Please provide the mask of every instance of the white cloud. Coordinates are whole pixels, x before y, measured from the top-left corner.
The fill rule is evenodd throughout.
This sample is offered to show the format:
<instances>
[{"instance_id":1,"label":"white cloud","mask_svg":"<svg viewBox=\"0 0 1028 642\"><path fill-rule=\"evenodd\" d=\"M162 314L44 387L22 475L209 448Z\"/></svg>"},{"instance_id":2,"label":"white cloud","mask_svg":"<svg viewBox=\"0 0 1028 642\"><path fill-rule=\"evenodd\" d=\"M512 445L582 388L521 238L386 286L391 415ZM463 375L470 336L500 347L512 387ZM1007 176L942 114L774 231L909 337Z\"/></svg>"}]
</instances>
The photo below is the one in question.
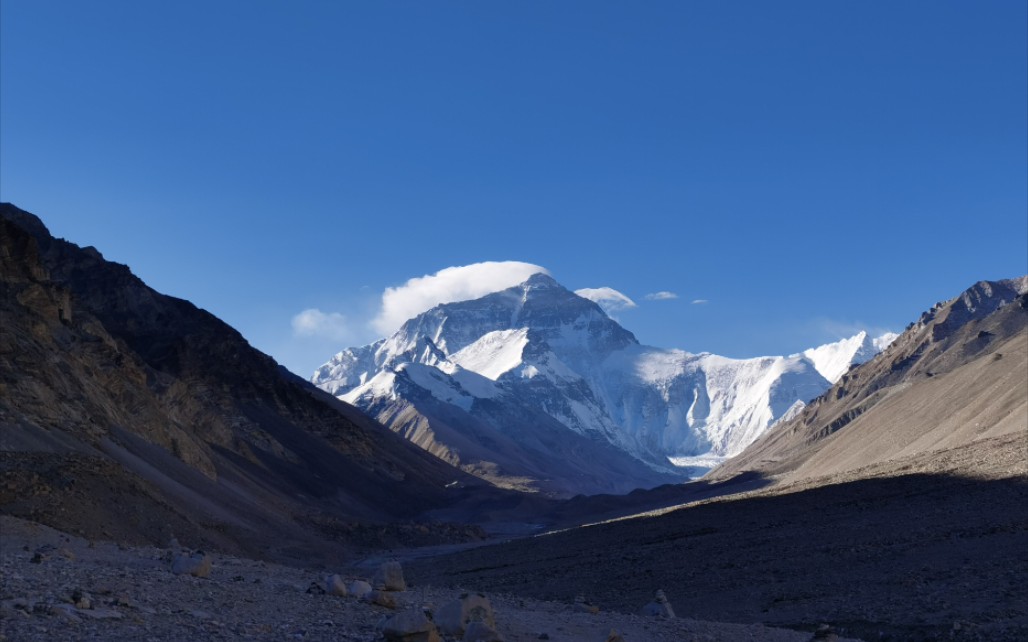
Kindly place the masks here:
<instances>
[{"instance_id":1,"label":"white cloud","mask_svg":"<svg viewBox=\"0 0 1028 642\"><path fill-rule=\"evenodd\" d=\"M679 298L676 293L668 291L658 291L660 292L651 293L644 296L646 300L656 301L665 300L671 300Z\"/></svg>"},{"instance_id":2,"label":"white cloud","mask_svg":"<svg viewBox=\"0 0 1028 642\"><path fill-rule=\"evenodd\" d=\"M704 305L710 302L706 299L693 299L691 303L695 305Z\"/></svg>"},{"instance_id":3,"label":"white cloud","mask_svg":"<svg viewBox=\"0 0 1028 642\"><path fill-rule=\"evenodd\" d=\"M388 335L397 329L407 320L442 303L473 299L520 284L534 274L541 273L550 274L546 269L537 265L514 261L484 262L470 265L445 268L434 274L410 279L403 285L386 289L382 295L382 307L378 315L370 324L381 335Z\"/></svg>"},{"instance_id":4,"label":"white cloud","mask_svg":"<svg viewBox=\"0 0 1028 642\"><path fill-rule=\"evenodd\" d=\"M622 293L609 287L601 287L599 288L585 288L574 291L577 295L597 303L608 315L617 312L636 307L636 305L634 301Z\"/></svg>"},{"instance_id":5,"label":"white cloud","mask_svg":"<svg viewBox=\"0 0 1028 642\"><path fill-rule=\"evenodd\" d=\"M327 313L315 308L310 308L295 315L291 322L294 336L301 337L312 337L344 341L350 339L351 333L345 315L337 312Z\"/></svg>"}]
</instances>

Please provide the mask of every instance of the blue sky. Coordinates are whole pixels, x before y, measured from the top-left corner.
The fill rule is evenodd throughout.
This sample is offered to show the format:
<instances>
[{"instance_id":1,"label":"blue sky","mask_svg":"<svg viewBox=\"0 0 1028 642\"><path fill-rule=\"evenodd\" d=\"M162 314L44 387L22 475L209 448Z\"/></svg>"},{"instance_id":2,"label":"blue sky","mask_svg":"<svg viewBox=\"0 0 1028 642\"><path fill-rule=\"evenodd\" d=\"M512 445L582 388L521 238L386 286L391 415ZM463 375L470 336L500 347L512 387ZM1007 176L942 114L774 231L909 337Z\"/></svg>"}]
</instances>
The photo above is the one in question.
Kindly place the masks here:
<instances>
[{"instance_id":1,"label":"blue sky","mask_svg":"<svg viewBox=\"0 0 1028 642\"><path fill-rule=\"evenodd\" d=\"M1011 277L1028 272L1028 53L1025 2L600 2L65 2L5 0L0 5L0 197L38 214L57 236L98 248L161 291L193 301L237 327L252 343L304 375L346 345L374 340L384 289L448 267L507 260L538 264L571 289L612 287L638 304L615 315L645 343L740 357L794 352L863 328L899 330L925 309L978 280ZM324 314L305 327L320 334L297 334L292 321L306 309ZM645 300L663 290L678 298Z\"/></svg>"}]
</instances>

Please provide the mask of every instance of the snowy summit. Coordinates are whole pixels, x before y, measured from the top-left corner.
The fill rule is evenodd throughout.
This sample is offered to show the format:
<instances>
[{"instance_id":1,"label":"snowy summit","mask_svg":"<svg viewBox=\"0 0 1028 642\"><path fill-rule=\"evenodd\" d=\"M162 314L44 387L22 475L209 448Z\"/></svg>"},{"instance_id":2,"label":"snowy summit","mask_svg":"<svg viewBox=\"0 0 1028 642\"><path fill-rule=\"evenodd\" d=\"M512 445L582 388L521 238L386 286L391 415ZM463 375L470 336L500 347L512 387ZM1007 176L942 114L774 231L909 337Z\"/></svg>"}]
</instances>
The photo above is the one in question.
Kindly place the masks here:
<instances>
[{"instance_id":1,"label":"snowy summit","mask_svg":"<svg viewBox=\"0 0 1028 642\"><path fill-rule=\"evenodd\" d=\"M537 273L518 285L474 299L441 304L408 320L392 336L367 346L343 350L315 372L312 381L324 390L367 411L394 430L461 465L469 466L456 443L470 439L481 445L485 431L524 447L544 451L546 435L539 435L540 420L554 437L576 435L628 454L646 471L696 477L717 463L742 451L780 418L821 394L850 366L873 356L893 338L870 339L866 333L790 356L737 359L641 345L631 333L609 317L597 303L565 288L547 274ZM493 453L488 462L502 469L502 453ZM506 470L515 477L525 471Z\"/></svg>"}]
</instances>

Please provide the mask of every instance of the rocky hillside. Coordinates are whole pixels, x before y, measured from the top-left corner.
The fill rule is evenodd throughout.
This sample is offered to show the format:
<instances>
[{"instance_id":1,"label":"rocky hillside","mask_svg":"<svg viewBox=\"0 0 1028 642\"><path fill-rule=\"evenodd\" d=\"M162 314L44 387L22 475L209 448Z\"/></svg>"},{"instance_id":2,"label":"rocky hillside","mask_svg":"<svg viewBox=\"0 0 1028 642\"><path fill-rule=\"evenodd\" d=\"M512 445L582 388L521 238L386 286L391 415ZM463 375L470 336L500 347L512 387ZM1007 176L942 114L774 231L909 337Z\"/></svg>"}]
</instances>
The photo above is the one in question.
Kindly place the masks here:
<instances>
[{"instance_id":1,"label":"rocky hillside","mask_svg":"<svg viewBox=\"0 0 1028 642\"><path fill-rule=\"evenodd\" d=\"M1024 474L1028 465L1028 378L1028 276L1013 280L979 282L954 299L937 304L915 322L879 356L852 370L794 419L778 425L738 457L711 473L710 480L727 479L746 471L785 481L839 474L858 475L861 469L878 469L892 461L898 469L904 459L960 447L973 448L990 458L990 450L1020 444L1022 467L1010 473ZM1009 435L1021 435L1021 440L1010 441Z\"/></svg>"},{"instance_id":2,"label":"rocky hillside","mask_svg":"<svg viewBox=\"0 0 1028 642\"><path fill-rule=\"evenodd\" d=\"M450 537L443 528L383 526L417 519L423 511L452 504L454 491L445 486L459 480L464 492L483 485L415 447L353 409L285 371L270 358L252 348L238 332L189 302L160 294L145 285L125 266L109 262L96 250L53 238L38 218L11 205L0 205L0 458L0 512L24 517L88 537L161 544L173 534L185 543L273 557L333 541L353 544Z\"/></svg>"}]
</instances>

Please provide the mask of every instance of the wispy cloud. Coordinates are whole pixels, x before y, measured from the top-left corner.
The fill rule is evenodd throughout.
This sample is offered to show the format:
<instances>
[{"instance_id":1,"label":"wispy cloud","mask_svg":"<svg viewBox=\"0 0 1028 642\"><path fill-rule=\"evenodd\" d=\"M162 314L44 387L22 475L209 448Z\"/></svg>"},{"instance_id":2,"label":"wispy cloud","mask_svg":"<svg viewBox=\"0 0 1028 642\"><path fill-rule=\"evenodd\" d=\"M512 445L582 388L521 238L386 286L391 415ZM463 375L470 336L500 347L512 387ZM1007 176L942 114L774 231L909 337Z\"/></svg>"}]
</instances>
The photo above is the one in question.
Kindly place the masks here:
<instances>
[{"instance_id":1,"label":"wispy cloud","mask_svg":"<svg viewBox=\"0 0 1028 642\"><path fill-rule=\"evenodd\" d=\"M583 288L575 291L575 294L592 301L598 304L607 314L611 314L636 307L636 303L632 299L620 292L610 287L601 287L599 288Z\"/></svg>"},{"instance_id":2,"label":"wispy cloud","mask_svg":"<svg viewBox=\"0 0 1028 642\"><path fill-rule=\"evenodd\" d=\"M388 288L383 292L380 312L371 322L372 327L381 335L388 335L397 329L407 320L440 304L473 299L520 284L536 273L550 273L541 266L515 261L485 262L462 266L448 267L433 274L409 279L404 285Z\"/></svg>"},{"instance_id":3,"label":"wispy cloud","mask_svg":"<svg viewBox=\"0 0 1028 642\"><path fill-rule=\"evenodd\" d=\"M660 291L648 294L644 296L644 299L654 301L671 300L679 298L677 294L673 292L669 291Z\"/></svg>"},{"instance_id":4,"label":"wispy cloud","mask_svg":"<svg viewBox=\"0 0 1028 642\"><path fill-rule=\"evenodd\" d=\"M704 305L709 303L709 300L705 299L695 299L690 302L694 305Z\"/></svg>"},{"instance_id":5,"label":"wispy cloud","mask_svg":"<svg viewBox=\"0 0 1028 642\"><path fill-rule=\"evenodd\" d=\"M294 337L330 339L336 341L345 341L351 338L351 332L345 315L337 312L327 313L315 308L304 310L293 317L291 322Z\"/></svg>"}]
</instances>

